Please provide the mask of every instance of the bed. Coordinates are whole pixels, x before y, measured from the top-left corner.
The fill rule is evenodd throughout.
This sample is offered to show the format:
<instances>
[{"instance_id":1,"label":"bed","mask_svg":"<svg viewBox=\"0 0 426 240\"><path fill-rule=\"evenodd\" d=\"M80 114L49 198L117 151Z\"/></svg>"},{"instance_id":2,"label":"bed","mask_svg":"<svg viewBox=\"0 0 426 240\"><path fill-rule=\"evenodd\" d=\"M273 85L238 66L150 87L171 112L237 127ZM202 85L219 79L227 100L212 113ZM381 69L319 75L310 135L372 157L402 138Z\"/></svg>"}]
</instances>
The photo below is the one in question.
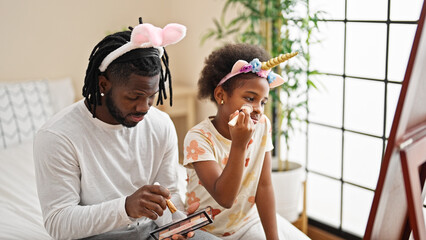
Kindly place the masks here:
<instances>
[{"instance_id":1,"label":"bed","mask_svg":"<svg viewBox=\"0 0 426 240\"><path fill-rule=\"evenodd\" d=\"M39 240L52 239L44 228L39 201L37 194L33 158L33 138L36 131L54 114L74 102L75 98L72 82L70 78L26 81L17 83L0 83L0 209L0 239L35 239ZM183 166L177 168L179 179L180 197L185 200L186 172Z\"/></svg>"},{"instance_id":2,"label":"bed","mask_svg":"<svg viewBox=\"0 0 426 240\"><path fill-rule=\"evenodd\" d=\"M53 80L35 80L16 83L0 83L0 207L0 239L51 239L44 227L36 187L32 149L34 133L50 117L61 109L75 101L75 95L70 77Z\"/></svg>"}]
</instances>

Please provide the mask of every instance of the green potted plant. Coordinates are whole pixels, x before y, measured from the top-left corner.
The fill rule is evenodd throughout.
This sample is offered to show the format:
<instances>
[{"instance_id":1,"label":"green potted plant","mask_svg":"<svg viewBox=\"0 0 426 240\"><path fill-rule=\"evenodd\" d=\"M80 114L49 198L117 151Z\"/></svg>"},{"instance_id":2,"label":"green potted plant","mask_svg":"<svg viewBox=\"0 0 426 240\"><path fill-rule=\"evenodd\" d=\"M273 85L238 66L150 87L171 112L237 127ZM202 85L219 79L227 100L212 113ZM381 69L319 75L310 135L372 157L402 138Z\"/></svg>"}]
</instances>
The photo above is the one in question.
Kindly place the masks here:
<instances>
[{"instance_id":1,"label":"green potted plant","mask_svg":"<svg viewBox=\"0 0 426 240\"><path fill-rule=\"evenodd\" d=\"M274 71L288 77L287 82L271 92L272 102L266 112L272 121L275 150L276 165L274 169L273 180L278 181L280 191L275 190L277 201L286 201L277 193L283 193L292 200L296 199L296 203L290 203L279 204L285 207L289 206L291 213L286 210L276 210L290 221L294 221L298 216L298 205L303 178L299 176L305 173L300 163L290 161L288 157L291 138L297 129L296 124L305 121L301 115L307 112L307 90L315 85L311 77L319 73L309 68L310 57L309 50L310 45L319 41L314 36L315 31L319 31L317 24L323 11L309 12L309 0L226 0L220 19L214 19L214 28L208 30L202 39L202 43L208 39L225 42L233 37L235 41L262 45L273 57L283 54L297 51L300 54L284 64L275 67ZM237 16L230 20L226 20L226 16L231 7L238 10ZM292 181L296 186L285 187L280 185ZM286 179L282 180L280 175L287 175ZM286 149L285 154L280 151Z\"/></svg>"}]
</instances>

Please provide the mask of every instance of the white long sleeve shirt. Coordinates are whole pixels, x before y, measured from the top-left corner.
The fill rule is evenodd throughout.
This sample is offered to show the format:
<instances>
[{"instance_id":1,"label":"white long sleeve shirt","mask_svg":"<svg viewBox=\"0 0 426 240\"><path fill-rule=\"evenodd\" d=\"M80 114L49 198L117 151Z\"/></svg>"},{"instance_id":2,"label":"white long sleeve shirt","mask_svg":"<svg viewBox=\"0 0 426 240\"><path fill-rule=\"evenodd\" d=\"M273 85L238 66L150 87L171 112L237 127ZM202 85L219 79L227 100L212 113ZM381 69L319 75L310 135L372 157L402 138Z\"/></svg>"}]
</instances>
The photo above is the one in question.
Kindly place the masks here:
<instances>
[{"instance_id":1,"label":"white long sleeve shirt","mask_svg":"<svg viewBox=\"0 0 426 240\"><path fill-rule=\"evenodd\" d=\"M178 147L175 127L167 114L153 107L149 111L145 118L133 128L127 128L121 125L111 125L93 117L81 100L60 112L47 122L36 134L34 145L34 152L37 186L45 226L50 235L56 239L69 239L80 238L98 234L124 227L132 223L125 210L125 199L141 187L156 182L169 189L172 195L172 201L181 206L181 202L177 188L177 182ZM139 222L152 221L143 217Z\"/></svg>"}]
</instances>

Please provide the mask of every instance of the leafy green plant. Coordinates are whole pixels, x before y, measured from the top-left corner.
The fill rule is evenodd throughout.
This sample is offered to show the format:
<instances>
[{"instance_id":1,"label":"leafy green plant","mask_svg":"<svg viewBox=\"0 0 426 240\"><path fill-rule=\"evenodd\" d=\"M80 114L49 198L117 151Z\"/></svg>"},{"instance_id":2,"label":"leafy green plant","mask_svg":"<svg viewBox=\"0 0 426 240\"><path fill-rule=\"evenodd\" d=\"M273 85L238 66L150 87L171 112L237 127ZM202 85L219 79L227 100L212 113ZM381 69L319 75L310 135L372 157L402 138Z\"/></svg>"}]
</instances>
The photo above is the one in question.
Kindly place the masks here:
<instances>
[{"instance_id":1,"label":"leafy green plant","mask_svg":"<svg viewBox=\"0 0 426 240\"><path fill-rule=\"evenodd\" d=\"M200 42L204 43L207 40L213 40L225 43L229 39L233 37L235 42L241 42L261 45L274 57L284 53L299 51L298 56L275 68L274 71L289 77L287 82L271 92L272 102L267 114L272 117L274 142L277 150L276 155L279 161L278 170L288 170L288 156L290 139L294 134L298 122L306 121L307 105L307 90L312 87L316 88L313 77L319 73L309 67L310 59L309 46L320 41L314 37L319 30L318 23L324 11L309 12L309 0L226 0L220 19L213 19L215 28L209 29ZM227 22L226 18L231 8L237 9L238 15ZM283 137L286 150L286 158L281 160L281 137Z\"/></svg>"}]
</instances>

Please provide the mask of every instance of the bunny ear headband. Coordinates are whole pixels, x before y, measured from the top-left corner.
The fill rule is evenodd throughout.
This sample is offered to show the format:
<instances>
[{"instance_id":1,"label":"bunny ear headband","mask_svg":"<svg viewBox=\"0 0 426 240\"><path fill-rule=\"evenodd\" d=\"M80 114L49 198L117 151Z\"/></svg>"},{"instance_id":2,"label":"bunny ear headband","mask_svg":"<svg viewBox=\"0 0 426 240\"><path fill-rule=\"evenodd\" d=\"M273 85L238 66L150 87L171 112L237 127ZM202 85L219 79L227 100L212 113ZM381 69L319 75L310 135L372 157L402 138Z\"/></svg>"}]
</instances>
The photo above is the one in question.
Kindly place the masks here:
<instances>
[{"instance_id":1,"label":"bunny ear headband","mask_svg":"<svg viewBox=\"0 0 426 240\"><path fill-rule=\"evenodd\" d=\"M266 62L260 62L258 58L253 59L250 63L244 60L238 60L233 66L231 72L226 75L219 83L218 86L222 85L226 81L235 76L242 73L246 73L250 72L255 73L260 77L267 79L269 84L270 88L274 88L284 83L285 81L282 76L278 75L271 71L272 68L280 64L297 55L298 52L283 54L277 57L271 59Z\"/></svg>"},{"instance_id":2,"label":"bunny ear headband","mask_svg":"<svg viewBox=\"0 0 426 240\"><path fill-rule=\"evenodd\" d=\"M163 47L168 45L177 43L185 37L186 33L186 27L179 24L173 23L166 25L163 29L156 27L151 24L147 23L142 23L133 28L131 35L130 41L113 51L105 57L99 67L100 72L104 72L111 63L112 62L119 57L132 50L139 48L150 48L152 47L158 49L159 53L159 58L161 58L164 52Z\"/></svg>"}]
</instances>

